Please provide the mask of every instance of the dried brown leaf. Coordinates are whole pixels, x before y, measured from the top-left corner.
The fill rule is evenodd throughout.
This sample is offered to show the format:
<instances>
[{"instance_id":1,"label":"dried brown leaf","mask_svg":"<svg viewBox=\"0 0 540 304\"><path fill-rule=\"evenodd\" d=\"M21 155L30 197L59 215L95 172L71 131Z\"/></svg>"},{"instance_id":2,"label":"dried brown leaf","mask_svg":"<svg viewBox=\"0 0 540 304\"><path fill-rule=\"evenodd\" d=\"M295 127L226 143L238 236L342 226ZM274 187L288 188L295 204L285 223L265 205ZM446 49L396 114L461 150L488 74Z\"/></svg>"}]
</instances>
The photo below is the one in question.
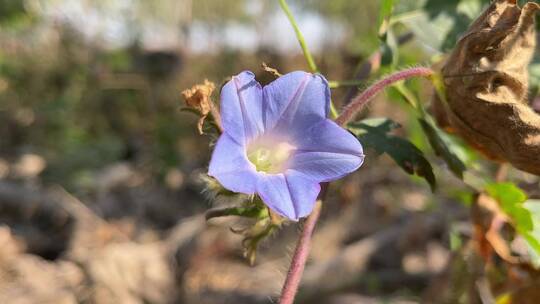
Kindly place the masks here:
<instances>
[{"instance_id":1,"label":"dried brown leaf","mask_svg":"<svg viewBox=\"0 0 540 304\"><path fill-rule=\"evenodd\" d=\"M537 280L527 285L517 289L510 294L505 297L501 298L497 303L506 304L534 304L538 303L538 299L540 299L540 280Z\"/></svg>"},{"instance_id":2,"label":"dried brown leaf","mask_svg":"<svg viewBox=\"0 0 540 304\"><path fill-rule=\"evenodd\" d=\"M528 81L527 67L531 60L535 49L535 32L534 21L535 15L540 6L529 1L523 8L517 6L516 0L496 0L490 6L470 27L444 64L442 72L446 89L446 101L435 96L433 102L433 111L438 123L445 129L455 132L492 159L503 162L508 162L521 170L540 175L540 115L530 108L527 101Z\"/></svg>"},{"instance_id":3,"label":"dried brown leaf","mask_svg":"<svg viewBox=\"0 0 540 304\"><path fill-rule=\"evenodd\" d=\"M204 83L196 85L189 89L185 90L181 93L185 99L186 104L187 106L196 110L200 113L201 116L198 122L198 130L200 134L203 134L203 125L204 121L212 109L213 105L211 100L211 96L215 88L215 84L205 79Z\"/></svg>"}]
</instances>

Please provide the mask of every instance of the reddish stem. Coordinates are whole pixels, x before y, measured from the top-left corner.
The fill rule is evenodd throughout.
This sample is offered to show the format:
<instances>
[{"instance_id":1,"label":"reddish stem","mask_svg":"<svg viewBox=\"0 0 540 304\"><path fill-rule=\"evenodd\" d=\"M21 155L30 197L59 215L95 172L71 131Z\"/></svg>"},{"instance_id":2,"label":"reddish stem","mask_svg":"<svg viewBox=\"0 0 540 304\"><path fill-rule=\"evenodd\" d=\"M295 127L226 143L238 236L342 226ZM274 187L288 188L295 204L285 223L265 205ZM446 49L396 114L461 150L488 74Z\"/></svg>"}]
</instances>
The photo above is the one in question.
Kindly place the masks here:
<instances>
[{"instance_id":1,"label":"reddish stem","mask_svg":"<svg viewBox=\"0 0 540 304\"><path fill-rule=\"evenodd\" d=\"M322 200L325 196L328 183L323 183L320 198L317 202L312 212L307 218L304 224L302 232L297 244L291 263L281 294L279 304L293 304L301 279L309 253L311 245L311 239L315 226L320 215ZM434 72L428 68L417 67L395 73L377 82L355 98L352 101L344 110L340 116L336 119L336 123L343 126L347 123L376 95L386 87L396 82L414 77L426 77L431 76Z\"/></svg>"},{"instance_id":2,"label":"reddish stem","mask_svg":"<svg viewBox=\"0 0 540 304\"><path fill-rule=\"evenodd\" d=\"M315 226L320 215L321 207L321 200L318 200L311 214L307 218L304 224L301 236L298 241L284 285L281 294L279 302L281 304L293 304L297 292L309 253L311 246L311 239ZM324 184L321 194L321 198L325 194L326 184Z\"/></svg>"},{"instance_id":3,"label":"reddish stem","mask_svg":"<svg viewBox=\"0 0 540 304\"><path fill-rule=\"evenodd\" d=\"M355 116L371 99L388 86L396 82L414 77L426 77L430 76L434 73L431 69L422 67L413 68L397 72L388 76L372 85L367 89L352 100L350 104L345 107L340 115L336 120L336 123L343 126L352 120Z\"/></svg>"}]
</instances>

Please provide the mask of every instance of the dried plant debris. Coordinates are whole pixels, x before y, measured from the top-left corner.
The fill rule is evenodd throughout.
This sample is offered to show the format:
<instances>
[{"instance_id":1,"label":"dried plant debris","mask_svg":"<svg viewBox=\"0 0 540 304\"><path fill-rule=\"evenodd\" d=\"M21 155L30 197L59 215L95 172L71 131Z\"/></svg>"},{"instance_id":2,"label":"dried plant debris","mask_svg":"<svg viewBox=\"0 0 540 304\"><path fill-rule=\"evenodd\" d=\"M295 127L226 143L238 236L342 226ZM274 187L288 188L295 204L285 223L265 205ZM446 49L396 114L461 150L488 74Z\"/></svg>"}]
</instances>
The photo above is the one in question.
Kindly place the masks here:
<instances>
[{"instance_id":1,"label":"dried plant debris","mask_svg":"<svg viewBox=\"0 0 540 304\"><path fill-rule=\"evenodd\" d=\"M186 105L190 108L196 110L200 116L198 123L198 130L200 134L203 134L203 125L204 121L212 109L213 105L211 100L211 96L215 88L215 84L207 80L205 80L203 84L196 85L189 89L183 91L182 94L185 99Z\"/></svg>"},{"instance_id":2,"label":"dried plant debris","mask_svg":"<svg viewBox=\"0 0 540 304\"><path fill-rule=\"evenodd\" d=\"M457 44L442 68L442 74L446 88L444 100L435 95L433 102L433 111L438 123L447 130L458 134L493 160L510 163L521 170L540 175L540 115L530 108L527 101L528 81L527 67L531 60L535 49L535 30L534 21L536 13L540 6L529 1L522 9L517 5L516 0L496 0L489 7L471 26Z\"/></svg>"}]
</instances>

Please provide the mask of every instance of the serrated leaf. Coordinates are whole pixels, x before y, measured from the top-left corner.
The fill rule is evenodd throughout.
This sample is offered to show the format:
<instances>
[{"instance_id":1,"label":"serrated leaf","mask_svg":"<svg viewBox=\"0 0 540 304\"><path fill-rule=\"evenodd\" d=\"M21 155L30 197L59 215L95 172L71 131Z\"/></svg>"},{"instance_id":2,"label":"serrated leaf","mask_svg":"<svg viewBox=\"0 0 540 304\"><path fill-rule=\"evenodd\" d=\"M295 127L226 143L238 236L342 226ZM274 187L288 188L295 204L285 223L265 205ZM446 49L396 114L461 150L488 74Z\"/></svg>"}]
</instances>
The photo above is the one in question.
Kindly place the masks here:
<instances>
[{"instance_id":1,"label":"serrated leaf","mask_svg":"<svg viewBox=\"0 0 540 304\"><path fill-rule=\"evenodd\" d=\"M458 178L463 179L463 174L466 169L465 165L449 147L443 137L446 136L435 127L435 126L424 119L420 117L419 122L424 132L427 137L429 142L435 153L445 161L450 169Z\"/></svg>"},{"instance_id":2,"label":"serrated leaf","mask_svg":"<svg viewBox=\"0 0 540 304\"><path fill-rule=\"evenodd\" d=\"M436 182L432 166L425 157L422 151L409 141L403 138L390 134L391 131L401 126L397 123L387 118L373 118L354 123L349 125L349 129L356 135L365 147L374 149L379 154L387 153L403 170L409 174L419 176L425 179L433 191L436 185Z\"/></svg>"}]
</instances>

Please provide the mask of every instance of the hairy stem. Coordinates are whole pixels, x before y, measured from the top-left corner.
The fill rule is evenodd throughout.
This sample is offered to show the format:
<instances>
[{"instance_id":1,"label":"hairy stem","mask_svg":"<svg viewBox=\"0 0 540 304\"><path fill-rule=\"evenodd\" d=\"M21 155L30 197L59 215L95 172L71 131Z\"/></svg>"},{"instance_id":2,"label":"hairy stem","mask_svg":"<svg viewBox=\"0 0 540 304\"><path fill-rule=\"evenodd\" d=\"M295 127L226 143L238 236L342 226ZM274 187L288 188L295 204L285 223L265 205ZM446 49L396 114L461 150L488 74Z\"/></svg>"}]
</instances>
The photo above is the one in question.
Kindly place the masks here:
<instances>
[{"instance_id":1,"label":"hairy stem","mask_svg":"<svg viewBox=\"0 0 540 304\"><path fill-rule=\"evenodd\" d=\"M355 69L355 79L360 81L365 80L374 72L380 70L381 64L383 48L381 47L376 51L364 62L360 62L358 66ZM343 104L348 104L357 93L359 87L355 86L349 89L345 95L343 99ZM399 36L397 39L398 46L402 45L412 40L414 37L413 33L409 32Z\"/></svg>"},{"instance_id":2,"label":"hairy stem","mask_svg":"<svg viewBox=\"0 0 540 304\"><path fill-rule=\"evenodd\" d=\"M320 215L322 204L322 200L325 195L327 186L329 184L323 184L322 187L320 198L317 202L311 214L307 218L305 222L292 259L282 291L279 302L281 304L293 304L301 279L309 253L311 246L311 238L316 224Z\"/></svg>"},{"instance_id":3,"label":"hairy stem","mask_svg":"<svg viewBox=\"0 0 540 304\"><path fill-rule=\"evenodd\" d=\"M421 67L416 67L394 73L377 82L353 99L350 104L345 107L341 114L336 120L339 125L343 126L350 122L361 109L374 97L388 86L403 80L415 77L428 77L433 75L434 73L432 69Z\"/></svg>"}]
</instances>

